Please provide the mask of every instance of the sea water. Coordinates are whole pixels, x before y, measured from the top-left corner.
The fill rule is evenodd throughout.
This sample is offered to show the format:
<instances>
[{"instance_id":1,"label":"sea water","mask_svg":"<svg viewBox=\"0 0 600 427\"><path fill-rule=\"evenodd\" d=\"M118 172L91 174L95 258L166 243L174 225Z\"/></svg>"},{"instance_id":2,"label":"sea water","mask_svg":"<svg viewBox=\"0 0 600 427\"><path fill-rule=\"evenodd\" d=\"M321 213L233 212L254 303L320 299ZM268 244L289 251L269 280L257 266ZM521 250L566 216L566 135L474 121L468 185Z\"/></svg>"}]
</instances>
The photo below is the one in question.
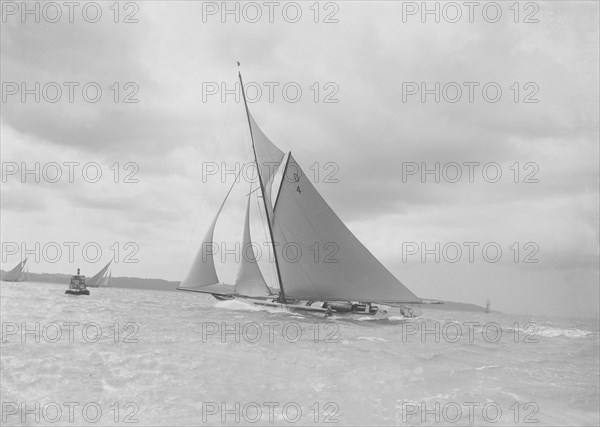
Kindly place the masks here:
<instances>
[{"instance_id":1,"label":"sea water","mask_svg":"<svg viewBox=\"0 0 600 427\"><path fill-rule=\"evenodd\" d=\"M599 378L598 321L435 310L426 308L419 319L405 319L393 312L388 320L350 319L293 313L278 309L261 309L235 301L218 302L208 295L186 292L150 291L108 288L92 289L89 296L65 296L66 285L1 282L1 320L2 324L1 377L2 424L12 425L288 425L599 425Z\"/></svg>"}]
</instances>

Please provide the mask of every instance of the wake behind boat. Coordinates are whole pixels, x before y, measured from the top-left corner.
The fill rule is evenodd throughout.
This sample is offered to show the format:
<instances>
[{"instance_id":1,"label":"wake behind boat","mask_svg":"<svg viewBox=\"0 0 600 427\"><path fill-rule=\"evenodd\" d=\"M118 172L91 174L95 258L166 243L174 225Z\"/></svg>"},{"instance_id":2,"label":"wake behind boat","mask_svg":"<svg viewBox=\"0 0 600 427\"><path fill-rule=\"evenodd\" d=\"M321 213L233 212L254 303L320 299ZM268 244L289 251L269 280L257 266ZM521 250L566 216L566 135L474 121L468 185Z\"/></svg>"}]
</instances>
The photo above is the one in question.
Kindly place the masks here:
<instances>
[{"instance_id":1,"label":"wake behind boat","mask_svg":"<svg viewBox=\"0 0 600 427\"><path fill-rule=\"evenodd\" d=\"M416 313L411 305L424 303L384 267L380 262L351 232L321 196L290 152L284 153L263 133L249 111L241 73L238 72L251 139L259 186L254 192L250 187L244 226L241 261L235 285L224 284L218 280L213 259L214 231L218 218L236 182L230 188L211 224L187 276L178 289L211 294L219 300L234 299L265 307L282 307L290 310L317 313L327 316L332 314L370 316L386 315L395 307L403 317L415 317ZM265 216L277 275L277 289L267 285L256 258L250 228L250 213L251 199L256 192L256 198L262 200L261 213ZM315 257L315 248L327 254L324 260Z\"/></svg>"}]
</instances>

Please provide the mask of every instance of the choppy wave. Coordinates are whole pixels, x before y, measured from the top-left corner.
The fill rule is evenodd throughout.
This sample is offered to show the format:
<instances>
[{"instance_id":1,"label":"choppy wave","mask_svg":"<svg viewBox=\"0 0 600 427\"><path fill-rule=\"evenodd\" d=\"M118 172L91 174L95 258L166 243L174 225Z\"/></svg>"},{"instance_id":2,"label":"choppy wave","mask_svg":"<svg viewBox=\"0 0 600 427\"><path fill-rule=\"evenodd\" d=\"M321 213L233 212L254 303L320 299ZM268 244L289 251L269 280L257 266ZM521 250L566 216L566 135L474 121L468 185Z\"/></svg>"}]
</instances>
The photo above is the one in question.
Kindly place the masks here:
<instances>
[{"instance_id":1,"label":"choppy wave","mask_svg":"<svg viewBox=\"0 0 600 427\"><path fill-rule=\"evenodd\" d=\"M222 301L217 301L214 305L214 307L227 310L246 311L264 311L264 308L238 300L224 300Z\"/></svg>"},{"instance_id":2,"label":"choppy wave","mask_svg":"<svg viewBox=\"0 0 600 427\"><path fill-rule=\"evenodd\" d=\"M385 342L389 342L391 341L384 338L378 337L364 337L362 336L355 339L359 340L374 341Z\"/></svg>"},{"instance_id":3,"label":"choppy wave","mask_svg":"<svg viewBox=\"0 0 600 427\"><path fill-rule=\"evenodd\" d=\"M594 321L543 320L531 342L524 339L535 330L522 327L532 319L498 314L424 312L423 317L414 322L397 316L386 319L302 316L279 308L253 306L239 301L217 301L203 294L119 289L93 289L89 297L65 298L63 285L2 283L0 290L0 314L4 329L0 364L2 372L0 394L3 402L99 402L103 409L103 419L93 424L76 415L75 422L59 422L54 425L112 425L114 413L110 408L115 402L136 404L138 425L199 425L202 421L202 404L208 402L226 403L228 408L253 402L298 403L304 414L298 423L287 423L280 412L274 415L275 425L314 425L314 408L319 407L319 425L325 425L323 414L333 415L337 425L445 425L430 416L423 422L418 414L402 422L406 402L429 409L476 402L481 406L494 402L501 406L503 416L497 425L514 425L514 404L519 404L521 417L537 408L534 418L542 425L563 424L598 425L598 328ZM36 342L34 335L23 336L18 329L25 323L30 330L44 331L47 323L78 322L73 343L65 330L60 342L48 342L53 332ZM447 323L492 322L500 325L503 335L494 342L494 327L486 340L482 326L474 329L472 341L465 329L458 342L450 332L444 336L442 327ZM274 425L264 418L255 424L228 418L224 424L218 414L201 424L214 425ZM102 340L82 340L82 325L93 324L102 327ZM458 425L489 425L478 411L472 423L463 415ZM20 413L6 423L20 424ZM415 327L420 329L408 337L406 332ZM515 322L522 326L511 330Z\"/></svg>"},{"instance_id":4,"label":"choppy wave","mask_svg":"<svg viewBox=\"0 0 600 427\"><path fill-rule=\"evenodd\" d=\"M547 327L541 326L539 331L537 334L541 336L548 337L560 337L562 336L570 338L580 338L585 337L594 333L594 332L579 329L575 328L570 329L566 329Z\"/></svg>"}]
</instances>

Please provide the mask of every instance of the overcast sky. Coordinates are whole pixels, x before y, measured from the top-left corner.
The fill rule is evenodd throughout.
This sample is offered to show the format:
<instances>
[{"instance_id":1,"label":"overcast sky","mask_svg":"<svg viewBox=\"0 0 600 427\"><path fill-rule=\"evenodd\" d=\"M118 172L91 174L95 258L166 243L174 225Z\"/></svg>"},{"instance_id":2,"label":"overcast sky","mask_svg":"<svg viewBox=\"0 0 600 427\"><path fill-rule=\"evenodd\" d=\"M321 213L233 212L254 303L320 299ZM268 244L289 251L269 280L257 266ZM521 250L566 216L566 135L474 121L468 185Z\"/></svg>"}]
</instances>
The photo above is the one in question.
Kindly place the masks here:
<instances>
[{"instance_id":1,"label":"overcast sky","mask_svg":"<svg viewBox=\"0 0 600 427\"><path fill-rule=\"evenodd\" d=\"M74 9L71 24L67 7L61 6L62 18L56 19L56 8L40 6L40 22L21 12L19 3L3 2L2 42L2 212L3 270L19 262L23 253L7 254L7 243L47 246L48 254L30 258L29 271L69 273L80 267L90 276L119 251L112 275L183 280L205 232L234 176L202 175L209 164L232 169L252 157L244 107L231 93L222 99L221 88L234 89L240 60L249 96L256 97L256 85L263 89L262 97L249 106L265 134L284 151L292 151L326 200L366 246L418 296L484 304L488 297L496 310L557 315L597 315L599 289L598 115L598 2L537 2L511 9L512 2L499 2L502 15L495 23L496 7L470 9L461 6L462 18L455 19L457 9L440 4L440 23L433 14L421 16L420 2L362 2L298 3L303 16L296 21L296 4L278 3L269 22L269 9L260 1L262 18L255 23L256 7L242 8L239 24L233 14L221 16L221 2L152 2L122 4L117 18L110 2L102 2L102 17L94 24L94 7ZM241 238L247 184L237 186L217 227L217 241L233 242ZM104 253L96 263L84 261L80 247L96 241ZM412 166L434 168L437 161L443 173L438 184L432 175L404 175ZM434 249L436 242L448 249L437 264L432 254L421 260L420 244ZM485 260L481 248L488 243L503 250L498 262ZM218 265L220 278L230 282L236 277L232 265ZM89 166L84 180L81 166L97 162L103 176L93 184L96 169ZM40 162L40 183L33 174L21 176L22 163L31 170ZM22 82L35 93L35 82L40 83L38 104L33 93L22 98ZM53 263L52 241L63 248L63 254ZM80 242L70 263L66 242ZM71 184L65 162L77 162ZM471 184L465 162L477 162ZM462 259L451 263L456 245L463 247ZM56 170L50 163L61 164L62 178L52 183ZM477 242L472 263L465 242ZM463 176L454 184L455 164L461 165ZM434 91L421 99L421 82ZM91 102L97 86L103 90L99 102ZM275 87L273 103L268 99L268 81ZM122 261L138 247L135 263ZM440 102L435 102L435 83L440 83ZM406 253L411 243L420 249L416 255ZM303 91L297 102L292 102L298 86ZM73 83L73 103L65 81ZM499 165L503 177L493 182ZM473 102L469 102L469 87L473 88ZM483 177L484 164L492 164ZM85 100L81 88L88 84Z\"/></svg>"}]
</instances>

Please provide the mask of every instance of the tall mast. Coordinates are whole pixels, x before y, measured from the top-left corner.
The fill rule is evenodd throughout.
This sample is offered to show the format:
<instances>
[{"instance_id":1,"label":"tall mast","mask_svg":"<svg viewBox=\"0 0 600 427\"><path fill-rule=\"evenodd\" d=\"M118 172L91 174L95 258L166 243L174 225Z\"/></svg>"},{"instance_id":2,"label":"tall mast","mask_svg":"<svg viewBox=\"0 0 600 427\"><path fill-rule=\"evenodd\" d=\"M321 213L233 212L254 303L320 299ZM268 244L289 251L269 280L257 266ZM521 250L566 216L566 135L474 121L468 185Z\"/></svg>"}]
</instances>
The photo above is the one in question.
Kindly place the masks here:
<instances>
[{"instance_id":1,"label":"tall mast","mask_svg":"<svg viewBox=\"0 0 600 427\"><path fill-rule=\"evenodd\" d=\"M238 74L246 113L249 127L252 145L258 176L266 217L273 250L275 263L280 289L280 302L285 302L285 296L281 276L275 244L267 203L259 165L255 147L250 116L245 93L241 72L238 69ZM238 61L238 68L240 64Z\"/></svg>"}]
</instances>

